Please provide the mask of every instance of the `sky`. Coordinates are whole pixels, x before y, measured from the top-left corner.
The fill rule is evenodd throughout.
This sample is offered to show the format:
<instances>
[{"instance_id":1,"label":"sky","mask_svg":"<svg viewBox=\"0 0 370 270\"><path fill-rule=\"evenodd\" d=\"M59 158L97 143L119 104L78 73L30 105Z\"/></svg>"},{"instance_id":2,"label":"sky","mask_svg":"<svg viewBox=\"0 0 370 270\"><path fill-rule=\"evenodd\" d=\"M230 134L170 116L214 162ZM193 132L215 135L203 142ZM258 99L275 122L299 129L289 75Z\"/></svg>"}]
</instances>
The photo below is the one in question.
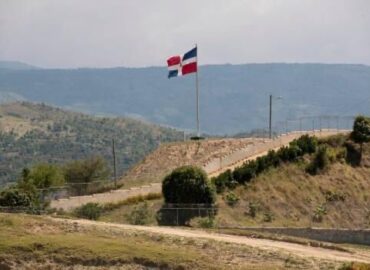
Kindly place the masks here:
<instances>
[{"instance_id":1,"label":"sky","mask_svg":"<svg viewBox=\"0 0 370 270\"><path fill-rule=\"evenodd\" d=\"M106 67L123 66L130 67L163 66L169 56L185 53L198 43L199 64L231 64L280 62L297 63L317 62L328 63L354 63L370 65L370 0L189 0L183 1L165 0L0 0L0 60L19 61L46 68Z\"/></svg>"}]
</instances>

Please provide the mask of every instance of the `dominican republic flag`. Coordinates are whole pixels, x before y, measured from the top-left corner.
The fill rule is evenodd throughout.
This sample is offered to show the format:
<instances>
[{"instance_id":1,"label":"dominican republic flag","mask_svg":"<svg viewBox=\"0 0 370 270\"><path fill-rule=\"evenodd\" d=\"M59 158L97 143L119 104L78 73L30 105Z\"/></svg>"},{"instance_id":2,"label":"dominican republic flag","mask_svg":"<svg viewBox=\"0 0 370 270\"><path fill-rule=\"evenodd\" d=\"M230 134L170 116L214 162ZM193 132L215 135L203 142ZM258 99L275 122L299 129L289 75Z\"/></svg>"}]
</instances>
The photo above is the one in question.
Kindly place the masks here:
<instances>
[{"instance_id":1,"label":"dominican republic flag","mask_svg":"<svg viewBox=\"0 0 370 270\"><path fill-rule=\"evenodd\" d=\"M171 57L167 60L169 73L168 74L168 78L180 76L185 75L191 73L197 72L197 47L196 47L186 53L181 57L182 56L173 56Z\"/></svg>"}]
</instances>

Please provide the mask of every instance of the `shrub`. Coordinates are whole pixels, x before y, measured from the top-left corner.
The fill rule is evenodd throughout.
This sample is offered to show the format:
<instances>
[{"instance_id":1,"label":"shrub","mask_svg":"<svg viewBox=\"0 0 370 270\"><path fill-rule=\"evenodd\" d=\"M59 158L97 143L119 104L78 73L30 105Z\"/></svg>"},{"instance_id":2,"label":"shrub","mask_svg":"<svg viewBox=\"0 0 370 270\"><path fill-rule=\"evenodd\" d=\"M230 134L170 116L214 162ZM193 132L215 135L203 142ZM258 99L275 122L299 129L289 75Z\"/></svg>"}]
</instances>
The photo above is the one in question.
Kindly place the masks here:
<instances>
[{"instance_id":1,"label":"shrub","mask_svg":"<svg viewBox=\"0 0 370 270\"><path fill-rule=\"evenodd\" d=\"M272 222L274 218L274 217L273 213L269 212L265 212L263 218L263 222Z\"/></svg>"},{"instance_id":2,"label":"shrub","mask_svg":"<svg viewBox=\"0 0 370 270\"><path fill-rule=\"evenodd\" d=\"M191 227L208 228L212 228L216 227L216 222L214 218L212 217L197 217L190 220L189 224Z\"/></svg>"},{"instance_id":3,"label":"shrub","mask_svg":"<svg viewBox=\"0 0 370 270\"><path fill-rule=\"evenodd\" d=\"M324 192L324 195L327 202L328 202L345 201L346 195L344 193L336 191L329 191L331 190Z\"/></svg>"},{"instance_id":4,"label":"shrub","mask_svg":"<svg viewBox=\"0 0 370 270\"><path fill-rule=\"evenodd\" d=\"M29 194L26 193L20 190L9 188L10 189L3 190L0 194L0 206L7 207L25 207L27 208L32 206L32 199Z\"/></svg>"},{"instance_id":5,"label":"shrub","mask_svg":"<svg viewBox=\"0 0 370 270\"><path fill-rule=\"evenodd\" d=\"M216 187L216 191L217 193L221 193L225 191L226 188L230 188L231 189L235 187L237 183L234 179L230 169L226 171L222 173L217 177L212 178L211 181L214 185Z\"/></svg>"},{"instance_id":6,"label":"shrub","mask_svg":"<svg viewBox=\"0 0 370 270\"><path fill-rule=\"evenodd\" d=\"M253 218L255 218L257 216L257 212L258 212L260 207L258 203L254 202L249 202L249 206L248 215L252 217Z\"/></svg>"},{"instance_id":7,"label":"shrub","mask_svg":"<svg viewBox=\"0 0 370 270\"><path fill-rule=\"evenodd\" d=\"M60 186L64 184L64 177L61 170L58 166L49 164L39 164L33 167L32 167L28 175L29 178L35 186L36 188L43 189L48 188L54 186Z\"/></svg>"},{"instance_id":8,"label":"shrub","mask_svg":"<svg viewBox=\"0 0 370 270\"><path fill-rule=\"evenodd\" d=\"M167 175L163 181L162 188L162 192L166 203L181 204L213 204L215 201L215 193L211 185L208 180L206 173L202 169L192 166L184 166L174 170L168 175Z\"/></svg>"},{"instance_id":9,"label":"shrub","mask_svg":"<svg viewBox=\"0 0 370 270\"><path fill-rule=\"evenodd\" d=\"M138 205L134 207L132 211L128 214L127 213L126 217L130 224L137 225L144 225L149 223L150 221L151 215L149 209L148 203L146 202L143 203Z\"/></svg>"},{"instance_id":10,"label":"shrub","mask_svg":"<svg viewBox=\"0 0 370 270\"><path fill-rule=\"evenodd\" d=\"M224 199L228 205L232 207L236 205L239 201L240 200L238 196L234 193L232 192L228 192L224 198Z\"/></svg>"},{"instance_id":11,"label":"shrub","mask_svg":"<svg viewBox=\"0 0 370 270\"><path fill-rule=\"evenodd\" d=\"M348 137L347 135L339 134L330 136L322 138L321 137L318 141L318 144L324 144L328 145L332 147L340 147L344 145Z\"/></svg>"},{"instance_id":12,"label":"shrub","mask_svg":"<svg viewBox=\"0 0 370 270\"><path fill-rule=\"evenodd\" d=\"M326 205L324 204L320 204L322 205L319 205L315 208L312 219L314 222L318 222L319 223L323 221L323 216L327 214Z\"/></svg>"},{"instance_id":13,"label":"shrub","mask_svg":"<svg viewBox=\"0 0 370 270\"><path fill-rule=\"evenodd\" d=\"M249 161L241 166L236 168L233 172L232 174L235 181L241 184L249 182L252 178L256 176L257 172L257 162L253 160L251 161Z\"/></svg>"},{"instance_id":14,"label":"shrub","mask_svg":"<svg viewBox=\"0 0 370 270\"><path fill-rule=\"evenodd\" d=\"M318 146L318 141L316 137L307 135L302 135L301 137L296 140L295 139L295 143L301 150L303 155L304 154L310 154L316 152L317 144Z\"/></svg>"},{"instance_id":15,"label":"shrub","mask_svg":"<svg viewBox=\"0 0 370 270\"><path fill-rule=\"evenodd\" d=\"M357 116L354 122L352 134L351 132L351 138L354 142L362 144L366 142L370 142L370 118L368 117L361 116Z\"/></svg>"},{"instance_id":16,"label":"shrub","mask_svg":"<svg viewBox=\"0 0 370 270\"><path fill-rule=\"evenodd\" d=\"M66 181L72 186L72 190L78 195L86 194L90 185L94 181L101 181L106 180L109 175L108 167L105 160L98 156L96 157L92 157L82 160L78 160L67 163L64 167L64 176ZM96 184L94 186L96 189Z\"/></svg>"},{"instance_id":17,"label":"shrub","mask_svg":"<svg viewBox=\"0 0 370 270\"><path fill-rule=\"evenodd\" d=\"M100 216L102 212L102 207L97 203L88 203L86 204L85 204L75 210L76 216L82 218L93 220L97 220Z\"/></svg>"},{"instance_id":18,"label":"shrub","mask_svg":"<svg viewBox=\"0 0 370 270\"><path fill-rule=\"evenodd\" d=\"M345 143L346 155L346 162L351 165L354 166L358 166L361 164L362 154L361 148L356 144L350 141L348 141Z\"/></svg>"},{"instance_id":19,"label":"shrub","mask_svg":"<svg viewBox=\"0 0 370 270\"><path fill-rule=\"evenodd\" d=\"M317 151L313 159L306 169L310 174L317 174L318 172L323 170L327 168L329 164L329 162L328 149L326 145L323 145L319 146Z\"/></svg>"}]
</instances>

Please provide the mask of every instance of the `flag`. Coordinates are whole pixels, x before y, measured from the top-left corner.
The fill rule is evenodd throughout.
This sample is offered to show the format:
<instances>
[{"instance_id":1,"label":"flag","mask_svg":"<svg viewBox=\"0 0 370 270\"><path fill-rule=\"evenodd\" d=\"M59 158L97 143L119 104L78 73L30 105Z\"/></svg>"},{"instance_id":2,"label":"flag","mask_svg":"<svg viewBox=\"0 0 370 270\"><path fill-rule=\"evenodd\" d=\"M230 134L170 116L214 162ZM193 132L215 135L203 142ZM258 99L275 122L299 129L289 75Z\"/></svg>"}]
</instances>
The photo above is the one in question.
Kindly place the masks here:
<instances>
[{"instance_id":1,"label":"flag","mask_svg":"<svg viewBox=\"0 0 370 270\"><path fill-rule=\"evenodd\" d=\"M191 73L197 72L197 47L196 47L186 53L181 57L182 56L173 56L168 59L167 60L168 68L169 72L168 74L168 78L180 76L185 75Z\"/></svg>"}]
</instances>

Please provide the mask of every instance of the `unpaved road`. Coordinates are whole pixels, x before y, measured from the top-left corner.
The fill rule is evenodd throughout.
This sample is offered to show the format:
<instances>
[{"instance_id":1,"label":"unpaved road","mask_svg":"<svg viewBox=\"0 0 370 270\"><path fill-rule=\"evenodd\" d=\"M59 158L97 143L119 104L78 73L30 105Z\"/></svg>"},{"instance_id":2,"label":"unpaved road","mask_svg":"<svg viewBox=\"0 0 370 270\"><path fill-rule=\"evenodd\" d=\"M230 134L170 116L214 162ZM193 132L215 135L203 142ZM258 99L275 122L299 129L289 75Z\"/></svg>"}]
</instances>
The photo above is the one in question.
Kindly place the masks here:
<instances>
[{"instance_id":1,"label":"unpaved road","mask_svg":"<svg viewBox=\"0 0 370 270\"><path fill-rule=\"evenodd\" d=\"M307 258L314 258L338 261L345 262L354 261L366 263L370 263L370 250L362 249L364 250L353 249L349 252L338 251L330 249L320 248L285 242L272 240L251 238L243 236L238 236L215 233L210 233L200 230L194 230L179 228L147 226L140 226L99 222L87 220L74 220L53 218L54 221L68 223L72 225L87 226L96 226L106 229L113 228L111 229L133 230L179 237L205 239L218 241L226 243L231 243L249 246L265 250L278 251L283 251L291 253L295 255Z\"/></svg>"}]
</instances>

